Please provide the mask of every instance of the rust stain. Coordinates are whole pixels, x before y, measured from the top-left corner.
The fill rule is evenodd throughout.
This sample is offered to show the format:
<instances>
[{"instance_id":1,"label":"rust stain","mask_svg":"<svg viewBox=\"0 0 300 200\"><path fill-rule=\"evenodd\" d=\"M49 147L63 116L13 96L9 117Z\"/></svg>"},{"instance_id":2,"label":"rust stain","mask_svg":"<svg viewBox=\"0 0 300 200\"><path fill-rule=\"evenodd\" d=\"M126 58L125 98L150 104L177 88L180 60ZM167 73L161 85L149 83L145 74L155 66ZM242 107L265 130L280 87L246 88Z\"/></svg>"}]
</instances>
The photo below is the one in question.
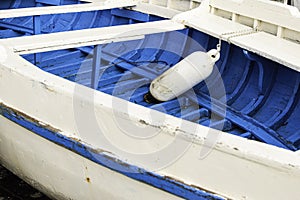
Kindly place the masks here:
<instances>
[{"instance_id":1,"label":"rust stain","mask_svg":"<svg viewBox=\"0 0 300 200\"><path fill-rule=\"evenodd\" d=\"M91 179L88 177L87 176L86 181L89 183L91 183Z\"/></svg>"}]
</instances>

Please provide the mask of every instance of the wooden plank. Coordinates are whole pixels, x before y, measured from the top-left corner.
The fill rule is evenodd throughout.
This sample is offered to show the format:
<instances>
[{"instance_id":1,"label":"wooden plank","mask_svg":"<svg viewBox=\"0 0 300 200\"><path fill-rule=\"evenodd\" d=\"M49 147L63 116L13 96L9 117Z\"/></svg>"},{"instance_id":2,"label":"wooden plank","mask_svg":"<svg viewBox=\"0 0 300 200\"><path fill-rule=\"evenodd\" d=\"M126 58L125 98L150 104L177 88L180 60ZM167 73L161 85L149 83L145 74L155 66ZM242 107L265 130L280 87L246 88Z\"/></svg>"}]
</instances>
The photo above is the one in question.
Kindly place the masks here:
<instances>
[{"instance_id":1,"label":"wooden plank","mask_svg":"<svg viewBox=\"0 0 300 200\"><path fill-rule=\"evenodd\" d=\"M282 64L300 72L300 45L296 43L268 34L264 32L259 32L253 34L232 38L231 42L243 48L268 58Z\"/></svg>"},{"instance_id":2,"label":"wooden plank","mask_svg":"<svg viewBox=\"0 0 300 200\"><path fill-rule=\"evenodd\" d=\"M198 11L200 10L196 9L191 11L180 14L176 16L175 16L174 20L178 22L178 23L182 23L186 25L218 38L222 37L222 39L226 40L233 34L239 32L245 32L249 31L249 32L253 30L252 28L245 25L240 24L212 14L204 12L200 12Z\"/></svg>"},{"instance_id":3,"label":"wooden plank","mask_svg":"<svg viewBox=\"0 0 300 200\"><path fill-rule=\"evenodd\" d=\"M98 88L99 78L99 74L101 63L102 46L100 45L96 45L94 48L92 69L91 80L91 88L96 89Z\"/></svg>"},{"instance_id":4,"label":"wooden plank","mask_svg":"<svg viewBox=\"0 0 300 200\"><path fill-rule=\"evenodd\" d=\"M19 17L34 16L40 15L57 14L67 13L80 12L92 11L105 10L114 8L118 8L136 6L137 2L133 0L121 0L117 1L108 1L95 3L79 4L72 5L56 6L34 7L36 8L24 8L14 9L0 10L0 19L9 18Z\"/></svg>"},{"instance_id":5,"label":"wooden plank","mask_svg":"<svg viewBox=\"0 0 300 200\"><path fill-rule=\"evenodd\" d=\"M227 0L211 0L209 4L213 7L240 15L259 20L263 21L283 27L291 29L291 30L300 31L300 14L297 8L283 4L278 2L266 1L241 0L237 1Z\"/></svg>"},{"instance_id":6,"label":"wooden plank","mask_svg":"<svg viewBox=\"0 0 300 200\"><path fill-rule=\"evenodd\" d=\"M180 13L181 12L173 9L172 9L161 6L140 2L137 6L133 7L133 10L137 11L154 15L157 15L166 18L171 18Z\"/></svg>"},{"instance_id":7,"label":"wooden plank","mask_svg":"<svg viewBox=\"0 0 300 200\"><path fill-rule=\"evenodd\" d=\"M37 3L45 3L51 5L60 5L61 4L61 0L36 0Z\"/></svg>"},{"instance_id":8,"label":"wooden plank","mask_svg":"<svg viewBox=\"0 0 300 200\"><path fill-rule=\"evenodd\" d=\"M37 16L34 16L33 19L33 27L34 35L38 35L41 34L41 18L38 14ZM39 65L41 62L41 54L34 54L34 62L36 66L40 66Z\"/></svg>"},{"instance_id":9,"label":"wooden plank","mask_svg":"<svg viewBox=\"0 0 300 200\"><path fill-rule=\"evenodd\" d=\"M125 25L109 27L90 29L56 33L41 35L27 36L19 38L13 38L0 40L0 43L9 47L13 48L14 52L21 54L26 54L42 52L56 50L86 46L104 44L123 41L132 40L142 39L144 35L151 34L166 32L170 31L181 30L185 28L185 26L170 20L162 20L153 22Z\"/></svg>"},{"instance_id":10,"label":"wooden plank","mask_svg":"<svg viewBox=\"0 0 300 200\"><path fill-rule=\"evenodd\" d=\"M234 44L248 50L256 53L300 72L300 47L299 43L292 42L282 38L263 32L255 32L252 28L227 19L205 12L201 12L197 9L192 11L180 14L173 19L178 22L194 28L208 34Z\"/></svg>"}]
</instances>

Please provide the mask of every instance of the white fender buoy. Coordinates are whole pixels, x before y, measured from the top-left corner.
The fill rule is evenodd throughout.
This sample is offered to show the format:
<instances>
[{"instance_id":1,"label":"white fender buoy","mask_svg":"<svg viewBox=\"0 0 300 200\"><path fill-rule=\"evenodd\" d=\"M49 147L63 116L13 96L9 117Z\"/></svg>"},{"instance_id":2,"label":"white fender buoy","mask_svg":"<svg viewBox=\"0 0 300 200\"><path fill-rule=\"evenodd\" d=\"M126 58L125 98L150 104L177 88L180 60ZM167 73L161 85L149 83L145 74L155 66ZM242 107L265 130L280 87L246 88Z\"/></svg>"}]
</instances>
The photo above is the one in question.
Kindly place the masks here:
<instances>
[{"instance_id":1,"label":"white fender buoy","mask_svg":"<svg viewBox=\"0 0 300 200\"><path fill-rule=\"evenodd\" d=\"M184 93L208 77L212 73L214 64L219 60L220 56L219 49L213 49L208 52L203 52L199 51L191 54L174 66L165 72L154 80L152 82L150 86L150 93L156 100L161 101L168 101L177 97Z\"/></svg>"}]
</instances>

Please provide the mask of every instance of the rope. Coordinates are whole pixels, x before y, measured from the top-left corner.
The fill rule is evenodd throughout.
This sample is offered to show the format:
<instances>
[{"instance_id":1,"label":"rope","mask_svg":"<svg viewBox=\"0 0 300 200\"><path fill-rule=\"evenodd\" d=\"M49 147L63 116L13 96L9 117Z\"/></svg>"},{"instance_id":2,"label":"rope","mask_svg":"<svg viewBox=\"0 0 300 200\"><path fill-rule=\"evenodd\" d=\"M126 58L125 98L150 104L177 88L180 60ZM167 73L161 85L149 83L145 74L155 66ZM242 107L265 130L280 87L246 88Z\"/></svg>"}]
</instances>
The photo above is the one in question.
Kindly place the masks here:
<instances>
[{"instance_id":1,"label":"rope","mask_svg":"<svg viewBox=\"0 0 300 200\"><path fill-rule=\"evenodd\" d=\"M219 38L219 42L217 46L217 49L221 49L221 45L222 41L223 40L229 43L229 44L231 43L231 39L237 37L239 37L247 35L253 34L258 32L257 28L253 29L247 29L236 31L229 32L223 33L221 34ZM226 36L229 35L229 37L225 38L222 36Z\"/></svg>"}]
</instances>

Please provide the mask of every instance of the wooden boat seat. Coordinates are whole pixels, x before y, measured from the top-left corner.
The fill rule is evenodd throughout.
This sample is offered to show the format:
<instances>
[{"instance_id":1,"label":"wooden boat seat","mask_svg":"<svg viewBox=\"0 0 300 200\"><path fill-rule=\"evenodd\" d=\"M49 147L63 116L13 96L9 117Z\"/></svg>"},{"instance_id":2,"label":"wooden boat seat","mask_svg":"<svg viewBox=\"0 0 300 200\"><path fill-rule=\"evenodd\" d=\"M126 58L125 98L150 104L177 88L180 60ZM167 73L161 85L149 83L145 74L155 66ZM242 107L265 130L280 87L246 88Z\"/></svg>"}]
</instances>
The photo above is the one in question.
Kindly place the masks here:
<instances>
[{"instance_id":1,"label":"wooden boat seat","mask_svg":"<svg viewBox=\"0 0 300 200\"><path fill-rule=\"evenodd\" d=\"M246 49L253 52L257 52L261 55L291 68L297 71L300 71L300 55L299 57L300 49L300 45L296 43L268 34L264 32L260 32L249 35L245 35L240 37L232 38L232 43L233 43Z\"/></svg>"},{"instance_id":2,"label":"wooden boat seat","mask_svg":"<svg viewBox=\"0 0 300 200\"><path fill-rule=\"evenodd\" d=\"M180 14L173 19L176 21L221 39L269 58L298 71L300 70L300 57L298 56L300 51L300 14L297 8L276 2L270 2L275 5L270 9L267 8L269 2L260 1L254 5L252 0L228 1L213 0L211 1L206 1L203 5L196 9ZM280 18L273 18L274 15L280 15ZM250 8L255 6L255 12ZM222 10L220 10L221 4L222 6Z\"/></svg>"},{"instance_id":3,"label":"wooden boat seat","mask_svg":"<svg viewBox=\"0 0 300 200\"><path fill-rule=\"evenodd\" d=\"M137 5L137 1L127 0L122 0L124 1L101 2L96 3L80 4L71 5L57 6L47 6L35 8L21 8L17 10L17 13L15 9L0 10L0 19L21 17L32 16L44 15L55 14L72 13L76 12L95 11L113 9L111 8L116 8L129 7Z\"/></svg>"},{"instance_id":4,"label":"wooden boat seat","mask_svg":"<svg viewBox=\"0 0 300 200\"><path fill-rule=\"evenodd\" d=\"M5 39L0 42L5 45L13 49L17 53L21 55L41 52L57 50L69 48L74 48L84 46L104 44L115 42L142 39L145 35L185 29L184 25L168 20L160 21L145 23L125 25L109 27L91 29L87 30L82 30L67 32L63 32L44 35L37 35L24 37Z\"/></svg>"}]
</instances>

